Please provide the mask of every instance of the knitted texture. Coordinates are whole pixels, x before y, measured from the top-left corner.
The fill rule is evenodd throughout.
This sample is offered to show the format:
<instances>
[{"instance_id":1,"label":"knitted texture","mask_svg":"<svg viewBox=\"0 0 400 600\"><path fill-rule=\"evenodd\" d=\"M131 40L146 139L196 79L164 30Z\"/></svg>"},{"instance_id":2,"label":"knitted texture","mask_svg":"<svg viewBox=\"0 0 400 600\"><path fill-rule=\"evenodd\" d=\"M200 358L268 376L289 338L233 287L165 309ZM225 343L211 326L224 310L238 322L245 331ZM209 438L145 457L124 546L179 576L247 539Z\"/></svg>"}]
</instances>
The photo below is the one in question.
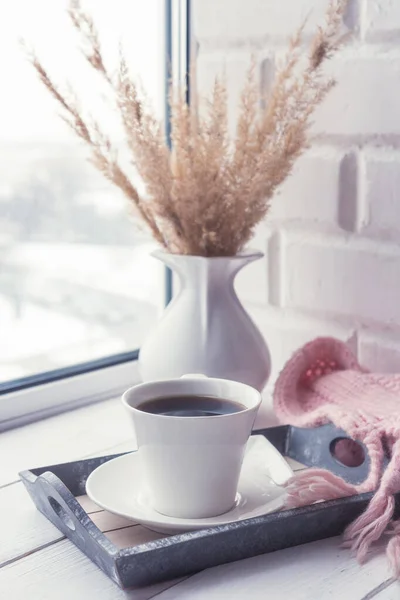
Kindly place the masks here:
<instances>
[{"instance_id":1,"label":"knitted texture","mask_svg":"<svg viewBox=\"0 0 400 600\"><path fill-rule=\"evenodd\" d=\"M400 375L378 374L368 372L360 366L346 345L340 341L330 338L319 338L309 343L295 353L285 366L276 383L274 394L274 408L277 416L282 422L301 427L314 427L330 422L342 429L352 438L363 443L367 448L370 460L370 469L366 480L359 485L351 485L325 469L311 469L295 474L287 484L287 507L296 507L370 491L376 491L365 512L346 529L344 536L344 545L355 551L360 562L365 560L370 545L386 532L390 537L387 548L388 560L396 576L400 578L400 521L389 527L394 511L394 494L400 491ZM385 452L389 454L390 462L383 474L383 463Z\"/></svg>"}]
</instances>

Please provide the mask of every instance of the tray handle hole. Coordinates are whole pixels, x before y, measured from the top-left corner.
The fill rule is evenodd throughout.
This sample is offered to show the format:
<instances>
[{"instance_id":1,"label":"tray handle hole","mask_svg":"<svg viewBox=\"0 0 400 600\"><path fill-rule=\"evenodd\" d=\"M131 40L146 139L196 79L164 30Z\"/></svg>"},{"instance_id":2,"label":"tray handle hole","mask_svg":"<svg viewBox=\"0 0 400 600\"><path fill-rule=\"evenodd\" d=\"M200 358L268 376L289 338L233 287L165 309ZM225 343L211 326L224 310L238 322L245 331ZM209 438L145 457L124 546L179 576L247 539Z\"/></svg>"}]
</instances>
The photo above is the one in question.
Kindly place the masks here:
<instances>
[{"instance_id":1,"label":"tray handle hole","mask_svg":"<svg viewBox=\"0 0 400 600\"><path fill-rule=\"evenodd\" d=\"M363 447L353 439L341 437L331 441L330 446L330 452L336 461L347 467L359 467L365 462L365 452Z\"/></svg>"},{"instance_id":2,"label":"tray handle hole","mask_svg":"<svg viewBox=\"0 0 400 600\"><path fill-rule=\"evenodd\" d=\"M53 510L57 515L70 530L75 531L75 525L72 519L58 501L54 498L49 496L48 499L50 505Z\"/></svg>"}]
</instances>

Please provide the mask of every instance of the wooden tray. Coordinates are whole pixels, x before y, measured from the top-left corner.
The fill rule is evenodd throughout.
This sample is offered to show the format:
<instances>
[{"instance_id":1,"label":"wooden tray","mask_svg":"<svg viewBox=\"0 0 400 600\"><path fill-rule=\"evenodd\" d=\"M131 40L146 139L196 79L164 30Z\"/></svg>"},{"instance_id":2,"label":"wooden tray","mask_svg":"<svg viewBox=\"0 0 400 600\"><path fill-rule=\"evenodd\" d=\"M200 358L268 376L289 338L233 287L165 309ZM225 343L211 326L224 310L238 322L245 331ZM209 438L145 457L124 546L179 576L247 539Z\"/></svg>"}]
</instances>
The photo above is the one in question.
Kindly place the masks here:
<instances>
[{"instance_id":1,"label":"wooden tray","mask_svg":"<svg viewBox=\"0 0 400 600\"><path fill-rule=\"evenodd\" d=\"M365 509L372 494L365 494L291 510L287 510L199 531L170 536L155 533L128 520L103 511L85 495L85 484L90 473L100 465L120 455L120 454L21 471L20 477L37 507L51 522L122 588L144 585L189 574L217 565L337 535ZM364 480L368 467L368 456L360 468L345 467L334 458L330 451L335 440L346 437L345 433L330 425L308 430L285 426L255 431L254 434L262 434L285 456L305 465L326 467L354 483ZM396 512L400 513L400 493L396 503Z\"/></svg>"}]
</instances>

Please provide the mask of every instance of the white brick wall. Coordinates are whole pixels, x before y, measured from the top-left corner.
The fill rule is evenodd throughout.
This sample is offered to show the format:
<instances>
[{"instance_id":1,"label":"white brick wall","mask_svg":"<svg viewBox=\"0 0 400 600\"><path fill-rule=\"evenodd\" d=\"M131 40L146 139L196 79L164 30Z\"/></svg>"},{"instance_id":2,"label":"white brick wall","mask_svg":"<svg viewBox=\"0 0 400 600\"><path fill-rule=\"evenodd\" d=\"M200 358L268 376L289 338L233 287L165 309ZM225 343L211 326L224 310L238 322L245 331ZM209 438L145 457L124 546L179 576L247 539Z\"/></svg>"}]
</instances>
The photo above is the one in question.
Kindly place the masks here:
<instances>
[{"instance_id":1,"label":"white brick wall","mask_svg":"<svg viewBox=\"0 0 400 600\"><path fill-rule=\"evenodd\" d=\"M307 154L300 158L295 166L293 174L281 187L271 205L269 219L296 222L315 222L336 227L339 222L347 230L352 230L354 226L355 213L354 192L357 182L357 159L355 151L347 151L326 146L311 149ZM316 173L318 173L318 186L314 185Z\"/></svg>"},{"instance_id":2,"label":"white brick wall","mask_svg":"<svg viewBox=\"0 0 400 600\"><path fill-rule=\"evenodd\" d=\"M400 53L398 45L394 43L393 48L380 50L374 47L369 47L366 43L349 48L337 59L333 59L329 67L338 83L327 98L325 102L317 111L315 129L322 138L343 138L344 143L369 141L375 136L392 136L400 134L400 113L398 100L400 92Z\"/></svg>"},{"instance_id":3,"label":"white brick wall","mask_svg":"<svg viewBox=\"0 0 400 600\"><path fill-rule=\"evenodd\" d=\"M284 251L281 266L284 273L282 308L287 306L321 315L328 313L331 318L344 316L360 324L368 325L370 321L388 326L392 323L400 323L400 304L397 293L388 293L396 290L400 263L400 249L393 245L379 243L371 244L367 241L347 236L331 236L327 234L313 234L287 231L284 236Z\"/></svg>"},{"instance_id":4,"label":"white brick wall","mask_svg":"<svg viewBox=\"0 0 400 600\"><path fill-rule=\"evenodd\" d=\"M197 38L202 44L212 48L248 45L262 45L265 40L272 40L279 43L286 42L287 37L308 17L304 32L306 36L313 33L317 24L323 19L325 12L324 0L211 0L195 0L193 4L195 29ZM353 6L349 8L345 24L352 28L357 26L356 17L356 8L357 2L353 2Z\"/></svg>"},{"instance_id":5,"label":"white brick wall","mask_svg":"<svg viewBox=\"0 0 400 600\"><path fill-rule=\"evenodd\" d=\"M361 361L368 367L387 371L400 369L400 15L400 0L351 0L344 24L352 33L346 46L328 67L339 83L315 116L316 143L307 154L299 160L293 174L274 199L268 219L258 228L253 245L266 251L266 258L248 267L238 278L237 289L243 301L269 342L276 374L290 354L300 345L318 335L333 335L351 342ZM307 38L324 13L328 0L195 0L194 5L194 30L198 45L198 83L201 94L209 90L215 75L225 69L230 95L230 114L232 131L237 101L251 55L255 53L259 64L260 88L268 88L275 63L285 50L287 38L309 12L310 16L305 32Z\"/></svg>"},{"instance_id":6,"label":"white brick wall","mask_svg":"<svg viewBox=\"0 0 400 600\"><path fill-rule=\"evenodd\" d=\"M365 23L366 39L369 41L382 41L395 42L400 40L400 3L396 0L366 0L365 5Z\"/></svg>"},{"instance_id":7,"label":"white brick wall","mask_svg":"<svg viewBox=\"0 0 400 600\"><path fill-rule=\"evenodd\" d=\"M362 167L365 184L365 214L363 227L366 234L380 236L384 239L400 239L400 212L399 208L400 180L400 151L391 148L377 149L367 148L363 153L363 162Z\"/></svg>"}]
</instances>

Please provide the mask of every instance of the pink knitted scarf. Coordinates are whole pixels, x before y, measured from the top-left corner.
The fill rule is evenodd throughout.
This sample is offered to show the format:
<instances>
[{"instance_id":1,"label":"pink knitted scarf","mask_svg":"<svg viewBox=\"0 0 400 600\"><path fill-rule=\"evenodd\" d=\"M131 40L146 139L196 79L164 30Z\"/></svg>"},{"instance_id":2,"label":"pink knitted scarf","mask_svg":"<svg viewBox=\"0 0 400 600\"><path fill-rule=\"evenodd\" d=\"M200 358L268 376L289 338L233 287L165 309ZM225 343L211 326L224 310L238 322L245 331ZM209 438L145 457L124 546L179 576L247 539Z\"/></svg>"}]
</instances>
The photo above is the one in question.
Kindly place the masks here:
<instances>
[{"instance_id":1,"label":"pink knitted scarf","mask_svg":"<svg viewBox=\"0 0 400 600\"><path fill-rule=\"evenodd\" d=\"M286 507L295 507L376 490L365 512L348 527L344 534L344 545L353 549L361 563L365 560L370 545L381 537L385 531L390 535L387 547L387 557L396 576L400 578L400 520L390 524L394 511L394 494L400 491L400 375L377 374L369 372L362 368L345 344L332 338L319 338L306 345L295 353L285 366L276 383L274 394L274 409L280 421L300 427L314 427L330 422L347 432L350 437L363 443L367 448L370 460L370 469L367 479L359 485L352 485L327 470L313 468L297 473L287 484L288 499ZM390 457L390 462L383 473L383 462L386 452Z\"/></svg>"}]
</instances>

